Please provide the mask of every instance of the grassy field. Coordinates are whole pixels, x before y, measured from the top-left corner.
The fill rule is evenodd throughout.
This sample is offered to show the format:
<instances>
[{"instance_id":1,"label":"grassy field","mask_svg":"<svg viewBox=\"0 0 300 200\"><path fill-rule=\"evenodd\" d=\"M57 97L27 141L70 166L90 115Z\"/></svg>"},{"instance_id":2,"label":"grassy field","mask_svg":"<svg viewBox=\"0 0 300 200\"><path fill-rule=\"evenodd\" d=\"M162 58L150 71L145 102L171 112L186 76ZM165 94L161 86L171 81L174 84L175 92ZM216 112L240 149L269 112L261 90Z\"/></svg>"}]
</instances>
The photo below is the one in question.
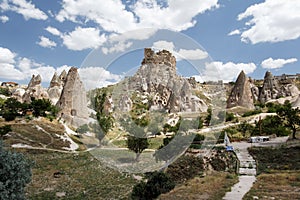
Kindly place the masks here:
<instances>
[{"instance_id":1,"label":"grassy field","mask_svg":"<svg viewBox=\"0 0 300 200\"><path fill-rule=\"evenodd\" d=\"M189 200L199 200L203 199L216 200L220 200L224 196L227 191L230 191L231 186L238 182L238 179L236 175L225 172L214 172L204 177L196 177L180 185L175 187L172 191L166 194L161 195L158 199L161 200L176 200L180 199Z\"/></svg>"},{"instance_id":2,"label":"grassy field","mask_svg":"<svg viewBox=\"0 0 300 200\"><path fill-rule=\"evenodd\" d=\"M293 200L300 199L300 171L273 171L268 174L262 174L257 177L257 180L249 192L245 195L243 199L246 200L253 200L253 199L258 197L258 199L271 199L278 200L276 199Z\"/></svg>"},{"instance_id":3,"label":"grassy field","mask_svg":"<svg viewBox=\"0 0 300 200\"><path fill-rule=\"evenodd\" d=\"M262 199L280 199L289 200L300 199L300 145L300 141L294 140L295 141L290 141L282 147L274 148L251 148L250 152L256 160L258 165L258 174L257 179L254 185L249 192L245 195L244 200L251 200L255 198Z\"/></svg>"},{"instance_id":4,"label":"grassy field","mask_svg":"<svg viewBox=\"0 0 300 200\"><path fill-rule=\"evenodd\" d=\"M102 164L89 153L70 154L36 150L23 150L24 152L30 159L36 161L32 171L33 174L31 183L26 187L26 197L29 199L44 199L42 200L51 199L57 199L59 194L63 195L62 199L128 199L133 186L137 182L129 174L121 173L111 169Z\"/></svg>"}]
</instances>

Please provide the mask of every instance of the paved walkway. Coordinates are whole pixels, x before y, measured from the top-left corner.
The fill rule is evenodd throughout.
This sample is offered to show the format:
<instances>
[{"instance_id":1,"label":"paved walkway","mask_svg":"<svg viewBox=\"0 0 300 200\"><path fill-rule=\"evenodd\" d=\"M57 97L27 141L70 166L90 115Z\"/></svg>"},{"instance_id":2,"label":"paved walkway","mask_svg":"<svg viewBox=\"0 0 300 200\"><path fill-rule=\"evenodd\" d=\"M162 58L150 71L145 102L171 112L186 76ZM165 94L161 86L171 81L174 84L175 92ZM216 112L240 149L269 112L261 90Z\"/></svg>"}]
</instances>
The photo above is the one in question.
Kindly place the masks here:
<instances>
[{"instance_id":1,"label":"paved walkway","mask_svg":"<svg viewBox=\"0 0 300 200\"><path fill-rule=\"evenodd\" d=\"M225 200L242 200L243 197L251 188L256 179L255 174L256 176L256 163L252 156L248 152L247 148L251 146L251 143L244 142L240 142L238 143L232 143L232 145L240 163L239 170L239 182L232 187L230 192L227 192L225 196L222 198Z\"/></svg>"}]
</instances>

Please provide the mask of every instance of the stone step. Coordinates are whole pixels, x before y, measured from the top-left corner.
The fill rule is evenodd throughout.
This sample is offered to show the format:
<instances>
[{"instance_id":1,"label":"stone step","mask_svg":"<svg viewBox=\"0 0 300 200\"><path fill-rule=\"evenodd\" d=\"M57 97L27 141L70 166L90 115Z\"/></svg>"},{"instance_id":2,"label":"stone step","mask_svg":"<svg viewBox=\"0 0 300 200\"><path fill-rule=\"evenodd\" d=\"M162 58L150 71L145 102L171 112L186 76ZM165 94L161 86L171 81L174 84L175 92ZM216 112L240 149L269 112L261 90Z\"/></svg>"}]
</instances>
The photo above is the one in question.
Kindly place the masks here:
<instances>
[{"instance_id":1,"label":"stone step","mask_svg":"<svg viewBox=\"0 0 300 200\"><path fill-rule=\"evenodd\" d=\"M256 174L256 169L254 168L239 168L239 174L246 175L251 175L255 176Z\"/></svg>"}]
</instances>

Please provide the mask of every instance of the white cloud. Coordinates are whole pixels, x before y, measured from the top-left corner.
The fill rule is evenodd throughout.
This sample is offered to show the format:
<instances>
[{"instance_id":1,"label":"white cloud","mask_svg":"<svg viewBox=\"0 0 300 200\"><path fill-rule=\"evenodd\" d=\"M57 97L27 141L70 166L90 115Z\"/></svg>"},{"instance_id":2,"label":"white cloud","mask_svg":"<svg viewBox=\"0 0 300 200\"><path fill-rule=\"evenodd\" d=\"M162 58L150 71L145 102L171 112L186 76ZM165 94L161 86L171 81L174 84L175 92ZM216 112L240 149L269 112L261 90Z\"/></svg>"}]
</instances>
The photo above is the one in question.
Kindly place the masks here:
<instances>
[{"instance_id":1,"label":"white cloud","mask_svg":"<svg viewBox=\"0 0 300 200\"><path fill-rule=\"evenodd\" d=\"M199 60L204 59L208 57L208 53L207 52L200 49L180 49L177 51L173 42L171 42L163 40L160 40L153 43L152 48L155 50L167 50L171 52L176 58L177 61L184 59L191 60Z\"/></svg>"},{"instance_id":2,"label":"white cloud","mask_svg":"<svg viewBox=\"0 0 300 200\"><path fill-rule=\"evenodd\" d=\"M280 68L287 64L297 62L297 59L296 58L284 59L277 59L269 58L262 61L261 66L264 68L269 69L273 69Z\"/></svg>"},{"instance_id":3,"label":"white cloud","mask_svg":"<svg viewBox=\"0 0 300 200\"><path fill-rule=\"evenodd\" d=\"M185 58L183 59L194 60L199 60L204 59L208 57L208 53L205 51L199 50L201 49L190 50L184 49L180 49L178 52L179 56Z\"/></svg>"},{"instance_id":4,"label":"white cloud","mask_svg":"<svg viewBox=\"0 0 300 200\"><path fill-rule=\"evenodd\" d=\"M175 46L173 42L163 41L165 40L159 40L161 41L157 41L153 43L152 48L156 50L164 50L162 49L170 51L172 53L174 52Z\"/></svg>"},{"instance_id":5,"label":"white cloud","mask_svg":"<svg viewBox=\"0 0 300 200\"><path fill-rule=\"evenodd\" d=\"M59 73L61 73L64 68L67 72L70 67L70 66L65 65L61 66L56 69L53 67L38 63L31 59L23 57L18 57L17 54L6 48L0 47L0 78L2 79L15 80L25 80L29 81L33 74L38 75L36 74L40 74L43 82L50 82L55 71Z\"/></svg>"},{"instance_id":6,"label":"white cloud","mask_svg":"<svg viewBox=\"0 0 300 200\"><path fill-rule=\"evenodd\" d=\"M53 27L49 26L46 28L45 29L45 30L52 34L56 36L60 36L61 34L59 30Z\"/></svg>"},{"instance_id":7,"label":"white cloud","mask_svg":"<svg viewBox=\"0 0 300 200\"><path fill-rule=\"evenodd\" d=\"M1 4L0 3L0 8L4 11L12 11L21 14L24 18L26 20L33 19L42 20L46 20L48 17L44 12L37 8L35 6L32 2L24 0L3 0Z\"/></svg>"},{"instance_id":8,"label":"white cloud","mask_svg":"<svg viewBox=\"0 0 300 200\"><path fill-rule=\"evenodd\" d=\"M102 48L102 52L105 54L117 52L121 52L130 47L130 45L131 47L133 43L132 42L128 42L120 41L122 42L118 42L111 47L110 48L104 47Z\"/></svg>"},{"instance_id":9,"label":"white cloud","mask_svg":"<svg viewBox=\"0 0 300 200\"><path fill-rule=\"evenodd\" d=\"M10 20L9 19L7 16L3 15L4 16L0 16L0 21L3 23L5 23Z\"/></svg>"},{"instance_id":10,"label":"white cloud","mask_svg":"<svg viewBox=\"0 0 300 200\"><path fill-rule=\"evenodd\" d=\"M63 40L64 45L69 49L72 50L82 50L92 48L96 48L104 42L106 41L106 37L104 34L100 35L100 30L92 27L88 28L76 27L75 30L67 34L61 36Z\"/></svg>"},{"instance_id":11,"label":"white cloud","mask_svg":"<svg viewBox=\"0 0 300 200\"><path fill-rule=\"evenodd\" d=\"M253 5L247 8L245 12L238 15L238 20L246 19L251 18L246 23L246 30L242 31L241 39L244 43L249 41L254 44L261 42L278 42L288 40L296 39L300 37L300 11L300 1L284 0L266 0L265 2Z\"/></svg>"},{"instance_id":12,"label":"white cloud","mask_svg":"<svg viewBox=\"0 0 300 200\"><path fill-rule=\"evenodd\" d=\"M25 78L23 73L20 70L16 69L14 65L13 64L5 63L0 63L0 78L4 79L13 80L23 80Z\"/></svg>"},{"instance_id":13,"label":"white cloud","mask_svg":"<svg viewBox=\"0 0 300 200\"><path fill-rule=\"evenodd\" d=\"M79 72L80 77L85 86L86 91L87 90L102 87L115 83L121 80L122 77L119 75L113 74L105 69L101 67L89 67L85 68L79 68L78 72Z\"/></svg>"},{"instance_id":14,"label":"white cloud","mask_svg":"<svg viewBox=\"0 0 300 200\"><path fill-rule=\"evenodd\" d=\"M192 27L196 24L194 17L206 11L218 7L218 0L168 0L164 6L158 4L156 0L145 0L133 1L129 6L125 6L121 0L116 1L96 0L63 0L62 4L62 8L56 17L57 20L61 22L68 20L75 22L81 22L92 21L100 25L105 31L120 33L136 29L153 27L152 28L160 29L164 28L179 31L185 30Z\"/></svg>"},{"instance_id":15,"label":"white cloud","mask_svg":"<svg viewBox=\"0 0 300 200\"><path fill-rule=\"evenodd\" d=\"M10 50L6 48L0 47L0 63L6 63L11 64L15 63L15 59L14 61L16 54L11 51Z\"/></svg>"},{"instance_id":16,"label":"white cloud","mask_svg":"<svg viewBox=\"0 0 300 200\"><path fill-rule=\"evenodd\" d=\"M53 41L46 37L42 36L38 37L40 38L40 41L37 43L41 46L47 48L51 48L56 46L57 44Z\"/></svg>"},{"instance_id":17,"label":"white cloud","mask_svg":"<svg viewBox=\"0 0 300 200\"><path fill-rule=\"evenodd\" d=\"M253 63L237 63L229 62L225 63L221 62L213 62L209 63L206 63L204 72L203 77L199 77L204 81L215 81L222 80L226 82L232 81L237 77L239 73L243 70L246 74L251 73L256 69L256 65Z\"/></svg>"},{"instance_id":18,"label":"white cloud","mask_svg":"<svg viewBox=\"0 0 300 200\"><path fill-rule=\"evenodd\" d=\"M240 35L241 34L240 30L236 29L237 30L234 30L227 34L230 36L235 35Z\"/></svg>"}]
</instances>

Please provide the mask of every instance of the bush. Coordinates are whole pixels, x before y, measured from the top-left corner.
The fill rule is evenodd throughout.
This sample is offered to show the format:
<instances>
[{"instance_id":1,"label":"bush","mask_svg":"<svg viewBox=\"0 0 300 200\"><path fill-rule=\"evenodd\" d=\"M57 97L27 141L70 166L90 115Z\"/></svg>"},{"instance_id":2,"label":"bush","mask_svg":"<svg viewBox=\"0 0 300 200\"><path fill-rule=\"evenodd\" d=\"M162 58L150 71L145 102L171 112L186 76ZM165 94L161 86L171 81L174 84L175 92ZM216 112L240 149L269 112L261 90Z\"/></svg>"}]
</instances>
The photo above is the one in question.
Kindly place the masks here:
<instances>
[{"instance_id":1,"label":"bush","mask_svg":"<svg viewBox=\"0 0 300 200\"><path fill-rule=\"evenodd\" d=\"M12 131L11 126L12 125L6 125L1 127L0 128L0 138L1 138L6 134L11 131Z\"/></svg>"},{"instance_id":2,"label":"bush","mask_svg":"<svg viewBox=\"0 0 300 200\"><path fill-rule=\"evenodd\" d=\"M242 116L242 117L246 117L254 115L261 113L262 113L262 110L260 109L256 110L254 110L245 112Z\"/></svg>"},{"instance_id":3,"label":"bush","mask_svg":"<svg viewBox=\"0 0 300 200\"><path fill-rule=\"evenodd\" d=\"M131 196L133 200L149 200L157 198L160 194L166 193L173 189L175 187L175 183L171 180L169 176L162 172L155 172L150 175L149 175L147 183L142 182L134 186Z\"/></svg>"},{"instance_id":4,"label":"bush","mask_svg":"<svg viewBox=\"0 0 300 200\"><path fill-rule=\"evenodd\" d=\"M1 140L0 142L0 195L0 199L25 199L24 194L24 189L27 183L31 182L31 169L32 163L25 158L22 154L18 153L11 152L4 149Z\"/></svg>"},{"instance_id":5,"label":"bush","mask_svg":"<svg viewBox=\"0 0 300 200\"><path fill-rule=\"evenodd\" d=\"M181 183L185 181L195 177L196 176L201 175L204 169L204 163L202 158L191 156L182 156L178 159L168 167L167 172L167 173L171 178L173 181L177 183Z\"/></svg>"}]
</instances>

